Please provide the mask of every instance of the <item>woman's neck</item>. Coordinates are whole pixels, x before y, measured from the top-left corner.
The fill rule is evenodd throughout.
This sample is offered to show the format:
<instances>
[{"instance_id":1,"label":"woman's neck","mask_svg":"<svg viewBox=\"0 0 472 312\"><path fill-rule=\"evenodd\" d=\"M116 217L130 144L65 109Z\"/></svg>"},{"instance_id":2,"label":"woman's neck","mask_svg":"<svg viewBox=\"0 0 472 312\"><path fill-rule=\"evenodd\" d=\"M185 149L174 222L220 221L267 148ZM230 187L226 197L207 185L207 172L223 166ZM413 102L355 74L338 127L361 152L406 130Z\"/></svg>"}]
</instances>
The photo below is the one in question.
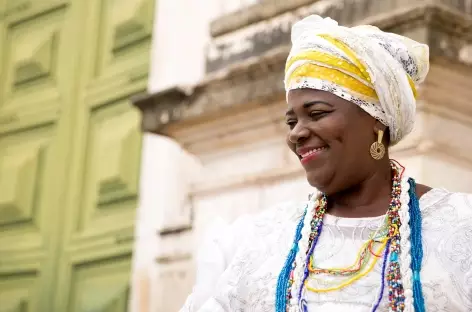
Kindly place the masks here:
<instances>
[{"instance_id":1,"label":"woman's neck","mask_svg":"<svg viewBox=\"0 0 472 312\"><path fill-rule=\"evenodd\" d=\"M383 166L373 172L355 186L341 192L329 196L328 201L328 213L335 216L349 218L372 217L383 215L387 212L391 200L392 182L392 171L389 163L388 166Z\"/></svg>"}]
</instances>

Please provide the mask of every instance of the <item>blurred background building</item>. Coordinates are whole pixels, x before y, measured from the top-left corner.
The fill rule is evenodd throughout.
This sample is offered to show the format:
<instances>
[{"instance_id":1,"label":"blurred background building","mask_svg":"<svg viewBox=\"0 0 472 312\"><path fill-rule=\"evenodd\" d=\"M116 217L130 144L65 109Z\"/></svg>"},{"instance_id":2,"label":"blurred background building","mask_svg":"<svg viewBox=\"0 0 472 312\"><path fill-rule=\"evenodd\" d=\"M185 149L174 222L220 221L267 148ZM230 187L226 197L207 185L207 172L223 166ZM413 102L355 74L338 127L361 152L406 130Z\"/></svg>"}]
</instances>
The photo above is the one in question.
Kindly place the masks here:
<instances>
[{"instance_id":1,"label":"blurred background building","mask_svg":"<svg viewBox=\"0 0 472 312\"><path fill-rule=\"evenodd\" d=\"M408 167L411 174L424 184L472 193L472 0L178 0L0 0L0 311L95 312L173 312L178 310L191 290L195 274L195 255L207 232L216 224L223 227L244 213L256 213L281 201L306 199L310 190L298 161L285 146L283 67L290 45L290 27L297 20L313 13L332 17L344 25L373 24L385 30L403 34L431 46L431 73L421 89L415 131L392 151L393 157Z\"/></svg>"}]
</instances>

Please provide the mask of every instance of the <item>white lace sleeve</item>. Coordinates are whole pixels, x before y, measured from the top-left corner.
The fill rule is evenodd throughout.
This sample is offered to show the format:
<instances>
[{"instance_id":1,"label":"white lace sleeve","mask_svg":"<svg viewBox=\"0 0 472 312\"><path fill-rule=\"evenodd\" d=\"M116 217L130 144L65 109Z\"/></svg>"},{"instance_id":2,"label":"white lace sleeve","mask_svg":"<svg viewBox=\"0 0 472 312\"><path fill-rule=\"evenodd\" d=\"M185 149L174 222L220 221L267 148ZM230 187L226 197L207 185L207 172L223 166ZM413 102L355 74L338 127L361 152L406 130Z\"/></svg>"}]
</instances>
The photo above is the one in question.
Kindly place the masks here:
<instances>
[{"instance_id":1,"label":"white lace sleeve","mask_svg":"<svg viewBox=\"0 0 472 312\"><path fill-rule=\"evenodd\" d=\"M466 311L472 311L472 267L470 267L464 277L464 295L463 300L465 308L466 306Z\"/></svg>"},{"instance_id":2,"label":"white lace sleeve","mask_svg":"<svg viewBox=\"0 0 472 312\"><path fill-rule=\"evenodd\" d=\"M221 310L218 304L213 298L218 282L234 255L240 242L244 239L243 236L247 236L248 230L252 223L250 217L246 216L240 218L230 226L225 225L222 221L217 225L212 227L212 230L207 234L202 247L200 247L196 261L196 282L191 293L188 297L180 312L215 311Z\"/></svg>"}]
</instances>

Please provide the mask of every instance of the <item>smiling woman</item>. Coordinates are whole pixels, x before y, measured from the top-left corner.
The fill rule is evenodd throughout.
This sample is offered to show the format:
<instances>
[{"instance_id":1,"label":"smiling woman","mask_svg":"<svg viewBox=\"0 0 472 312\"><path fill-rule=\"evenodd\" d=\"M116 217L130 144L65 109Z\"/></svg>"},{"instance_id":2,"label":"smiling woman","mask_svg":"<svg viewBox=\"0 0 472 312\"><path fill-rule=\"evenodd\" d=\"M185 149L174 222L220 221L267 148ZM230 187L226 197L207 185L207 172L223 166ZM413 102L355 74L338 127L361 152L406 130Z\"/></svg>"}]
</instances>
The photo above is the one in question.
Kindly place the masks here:
<instances>
[{"instance_id":1,"label":"smiling woman","mask_svg":"<svg viewBox=\"0 0 472 312\"><path fill-rule=\"evenodd\" d=\"M467 227L472 221L472 195L455 193L418 184L406 174L403 166L389 158L388 147L395 145L413 130L415 117L416 88L426 77L429 67L428 47L407 38L383 32L373 26L341 27L334 20L311 16L293 25L292 33L292 50L287 60L285 75L288 108L286 115L288 146L298 157L306 172L308 182L315 190L308 202L281 205L251 218L241 219L206 245L201 254L195 288L181 311L217 312L222 311L330 311L416 311L472 311L472 272L469 266L456 259L470 259L471 240L465 241L461 237L468 237Z\"/></svg>"}]
</instances>

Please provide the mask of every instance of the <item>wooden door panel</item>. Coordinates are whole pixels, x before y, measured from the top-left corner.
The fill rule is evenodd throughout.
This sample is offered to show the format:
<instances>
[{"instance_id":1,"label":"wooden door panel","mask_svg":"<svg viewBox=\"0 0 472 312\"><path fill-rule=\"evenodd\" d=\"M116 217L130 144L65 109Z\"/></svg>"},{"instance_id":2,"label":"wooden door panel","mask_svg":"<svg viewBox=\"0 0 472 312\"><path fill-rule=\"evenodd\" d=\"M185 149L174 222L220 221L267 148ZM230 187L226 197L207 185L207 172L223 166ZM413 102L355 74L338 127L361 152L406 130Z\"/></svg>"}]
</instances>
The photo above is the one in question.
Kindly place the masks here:
<instances>
[{"instance_id":1,"label":"wooden door panel","mask_svg":"<svg viewBox=\"0 0 472 312\"><path fill-rule=\"evenodd\" d=\"M132 257L131 253L132 243L126 243L124 244L104 245L100 247L74 252L69 252L63 260L63 264L59 278L60 284L64 285L60 296L56 297L58 303L57 307L57 311L79 312L99 311L110 312L126 312L127 310L130 282L131 270L131 261Z\"/></svg>"},{"instance_id":2,"label":"wooden door panel","mask_svg":"<svg viewBox=\"0 0 472 312\"><path fill-rule=\"evenodd\" d=\"M0 279L0 302L2 303L0 306L0 312L28 312L35 311L35 303L33 302L34 298L32 298L31 294L35 293L34 285L37 283L37 277L35 273L31 273L16 274L11 276L7 279Z\"/></svg>"},{"instance_id":3,"label":"wooden door panel","mask_svg":"<svg viewBox=\"0 0 472 312\"><path fill-rule=\"evenodd\" d=\"M54 132L54 125L48 125L13 134L0 134L0 190L0 246L0 252L39 248L46 244L47 234L46 226L49 210L47 204L44 200L43 189L47 182L46 175L48 169L52 168L53 164L50 152L51 137ZM21 240L16 236L21 234Z\"/></svg>"},{"instance_id":4,"label":"wooden door panel","mask_svg":"<svg viewBox=\"0 0 472 312\"><path fill-rule=\"evenodd\" d=\"M98 0L91 3L88 13L91 21L88 26L87 48L86 55L88 62L86 69L87 82L86 87L86 102L93 106L107 101L112 93L119 97L127 95L136 91L135 85L147 79L149 68L149 55L153 24L154 0Z\"/></svg>"},{"instance_id":5,"label":"wooden door panel","mask_svg":"<svg viewBox=\"0 0 472 312\"><path fill-rule=\"evenodd\" d=\"M141 135L139 129L139 114L131 108L128 99L123 99L90 110L87 139L84 150L84 163L81 170L81 181L80 197L75 208L75 216L71 221L72 240L68 248L72 250L90 244L101 244L100 237L111 236L110 242L128 237L132 238L137 200L140 157Z\"/></svg>"},{"instance_id":6,"label":"wooden door panel","mask_svg":"<svg viewBox=\"0 0 472 312\"><path fill-rule=\"evenodd\" d=\"M121 256L122 257L104 259L87 263L81 263L73 267L72 278L72 292L71 305L67 310L73 312L87 312L91 311L98 312L127 312L131 261L131 255Z\"/></svg>"},{"instance_id":7,"label":"wooden door panel","mask_svg":"<svg viewBox=\"0 0 472 312\"><path fill-rule=\"evenodd\" d=\"M4 21L4 26L1 30L0 40L4 43L0 52L0 71L2 75L0 110L0 114L15 119L19 119L17 115L20 110L30 112L34 110L44 111L60 105L61 95L63 96L69 80L64 78L69 75L68 68L65 64L69 61L66 54L67 47L64 41L65 33L64 20L69 7L67 1L33 8L19 14L8 15Z\"/></svg>"}]
</instances>

